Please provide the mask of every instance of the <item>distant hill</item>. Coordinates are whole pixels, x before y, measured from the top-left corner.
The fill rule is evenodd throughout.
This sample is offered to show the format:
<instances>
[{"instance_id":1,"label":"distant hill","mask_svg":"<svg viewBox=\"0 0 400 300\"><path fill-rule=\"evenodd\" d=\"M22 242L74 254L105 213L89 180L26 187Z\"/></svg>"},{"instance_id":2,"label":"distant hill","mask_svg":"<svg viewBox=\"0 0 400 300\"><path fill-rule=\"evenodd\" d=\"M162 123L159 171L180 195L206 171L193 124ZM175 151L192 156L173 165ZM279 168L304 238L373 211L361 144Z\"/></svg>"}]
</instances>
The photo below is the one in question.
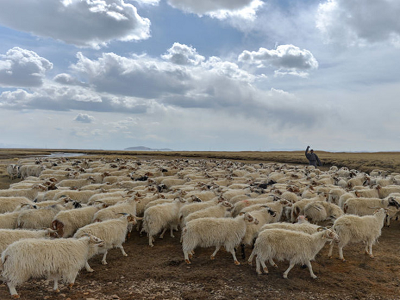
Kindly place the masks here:
<instances>
[{"instance_id":1,"label":"distant hill","mask_svg":"<svg viewBox=\"0 0 400 300\"><path fill-rule=\"evenodd\" d=\"M142 146L139 146L135 147L129 147L124 149L124 150L129 151L171 151L173 150L168 148L158 149L153 149L148 147Z\"/></svg>"}]
</instances>

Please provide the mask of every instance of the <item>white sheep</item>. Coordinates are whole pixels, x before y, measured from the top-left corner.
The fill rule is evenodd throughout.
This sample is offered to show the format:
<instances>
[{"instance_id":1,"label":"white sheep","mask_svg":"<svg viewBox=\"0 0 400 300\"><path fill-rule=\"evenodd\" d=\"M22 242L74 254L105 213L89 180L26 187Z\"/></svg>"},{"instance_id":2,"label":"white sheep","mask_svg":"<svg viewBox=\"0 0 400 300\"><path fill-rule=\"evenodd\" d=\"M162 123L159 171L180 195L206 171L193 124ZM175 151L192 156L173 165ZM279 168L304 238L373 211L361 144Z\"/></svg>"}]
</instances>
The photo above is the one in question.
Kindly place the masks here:
<instances>
[{"instance_id":1,"label":"white sheep","mask_svg":"<svg viewBox=\"0 0 400 300\"><path fill-rule=\"evenodd\" d=\"M55 231L49 228L48 229L40 230L30 230L16 229L18 230L12 229L0 229L0 253L4 251L7 247L9 245L18 240L28 238L43 238L50 237L51 234L55 232Z\"/></svg>"},{"instance_id":2,"label":"white sheep","mask_svg":"<svg viewBox=\"0 0 400 300\"><path fill-rule=\"evenodd\" d=\"M32 201L36 198L39 193L39 191L43 191L47 189L42 185L35 185L31 187L33 188L27 189L12 189L0 190L0 197L25 197Z\"/></svg>"},{"instance_id":3,"label":"white sheep","mask_svg":"<svg viewBox=\"0 0 400 300\"><path fill-rule=\"evenodd\" d=\"M27 198L25 197L0 197L0 213L12 212L13 211L18 207L22 205L23 204L27 204L34 205L35 203Z\"/></svg>"},{"instance_id":4,"label":"white sheep","mask_svg":"<svg viewBox=\"0 0 400 300\"><path fill-rule=\"evenodd\" d=\"M189 256L196 247L215 247L215 250L211 256L212 261L215 257L215 256L221 247L224 246L227 252L231 252L235 265L240 265L240 264L235 255L235 249L241 242L246 232L246 226L253 223L258 225L258 220L254 218L249 213L245 213L234 218L214 218L210 217L197 219L187 223L182 232L182 247L186 263L190 264Z\"/></svg>"},{"instance_id":5,"label":"white sheep","mask_svg":"<svg viewBox=\"0 0 400 300\"><path fill-rule=\"evenodd\" d=\"M199 218L208 217L217 217L215 218L230 217L231 215L231 211L233 207L229 202L225 201L221 202L216 205L199 210L188 215L181 224L181 226L185 227L186 223Z\"/></svg>"},{"instance_id":6,"label":"white sheep","mask_svg":"<svg viewBox=\"0 0 400 300\"><path fill-rule=\"evenodd\" d=\"M63 238L70 237L80 228L91 223L96 212L105 207L103 204L97 204L99 205L85 207L81 208L62 211L58 212L55 216L51 224L52 229L57 231L58 236Z\"/></svg>"},{"instance_id":7,"label":"white sheep","mask_svg":"<svg viewBox=\"0 0 400 300\"><path fill-rule=\"evenodd\" d=\"M338 236L334 231L321 229L321 231L310 235L304 232L294 231L283 229L270 229L260 232L255 243L251 257L257 256L256 261L257 265L256 270L257 274L263 274L260 267L262 266L265 273L269 272L264 262L269 261L272 266L275 266L274 259L281 261L285 260L289 260L290 264L288 268L283 274L283 278L287 278L289 271L297 264L307 265L312 278L317 278L312 269L311 262L322 248L327 241L338 240Z\"/></svg>"},{"instance_id":8,"label":"white sheep","mask_svg":"<svg viewBox=\"0 0 400 300\"><path fill-rule=\"evenodd\" d=\"M314 223L317 223L322 222L326 220L335 220L339 217L343 215L344 213L341 208L337 205L333 203L322 201L315 201L308 204L304 207L304 214L308 219Z\"/></svg>"},{"instance_id":9,"label":"white sheep","mask_svg":"<svg viewBox=\"0 0 400 300\"><path fill-rule=\"evenodd\" d=\"M196 196L192 195L191 197L192 203L189 203L181 207L178 215L181 225L182 228L185 221L184 221L186 217L190 214L199 210L205 209L205 208L214 206L219 203L225 200L221 197L218 198L216 197L209 201L207 201L197 202Z\"/></svg>"},{"instance_id":10,"label":"white sheep","mask_svg":"<svg viewBox=\"0 0 400 300\"><path fill-rule=\"evenodd\" d=\"M125 242L128 230L128 228L134 226L137 221L136 217L132 215L123 213L123 216L121 216L117 219L112 219L101 222L92 223L85 226L77 230L73 237L75 238L79 238L88 234L93 235L99 238L104 241L104 247L100 249L100 253L104 253L102 260L102 264L105 265L107 264L106 258L108 251L113 248L119 248L124 256L128 256L124 250L122 244ZM88 272L93 272L93 270L86 261L85 267ZM98 253L95 248L89 253L89 258Z\"/></svg>"},{"instance_id":11,"label":"white sheep","mask_svg":"<svg viewBox=\"0 0 400 300\"><path fill-rule=\"evenodd\" d=\"M106 220L110 219L119 218L118 213L125 213L130 214L134 216L136 216L136 209L137 203L141 200L137 197L133 197L126 200L119 202L116 204L102 209L96 212L93 217L93 222L97 222Z\"/></svg>"},{"instance_id":12,"label":"white sheep","mask_svg":"<svg viewBox=\"0 0 400 300\"><path fill-rule=\"evenodd\" d=\"M33 209L25 210L21 211L18 217L17 222L17 227L27 229L34 229L49 228L51 225L53 219L58 212L67 209L61 205L53 205L51 206L45 207L38 209Z\"/></svg>"},{"instance_id":13,"label":"white sheep","mask_svg":"<svg viewBox=\"0 0 400 300\"><path fill-rule=\"evenodd\" d=\"M103 246L104 242L93 236L86 236L79 239L58 239L54 240L32 239L25 239L17 241L8 246L3 252L1 256L1 260L3 267L2 275L8 285L10 293L13 298L20 298L16 290L16 286L20 285L31 278L39 278L45 276L49 279L54 281L54 291L59 292L58 285L58 280L62 279L72 288L79 270L84 266L88 258L90 250Z\"/></svg>"},{"instance_id":14,"label":"white sheep","mask_svg":"<svg viewBox=\"0 0 400 300\"><path fill-rule=\"evenodd\" d=\"M19 168L19 172L22 179L24 179L29 176L32 176L39 177L41 173L44 169L44 166L40 165L23 165Z\"/></svg>"},{"instance_id":15,"label":"white sheep","mask_svg":"<svg viewBox=\"0 0 400 300\"><path fill-rule=\"evenodd\" d=\"M9 164L7 167L7 172L9 176L9 177L12 181L13 179L18 177L19 171L19 166L16 164Z\"/></svg>"},{"instance_id":16,"label":"white sheep","mask_svg":"<svg viewBox=\"0 0 400 300\"><path fill-rule=\"evenodd\" d=\"M144 212L143 221L143 226L142 231L147 232L149 239L149 245L153 248L154 236L157 234L163 229L163 231L159 237L162 238L167 229L170 228L170 233L171 237L174 237L173 230L177 228L179 224L179 211L182 206L186 204L186 200L181 198L177 198L171 203L167 203L158 205L151 207Z\"/></svg>"},{"instance_id":17,"label":"white sheep","mask_svg":"<svg viewBox=\"0 0 400 300\"><path fill-rule=\"evenodd\" d=\"M338 244L339 250L339 258L343 261L345 261L343 254L343 247L350 243L355 243L362 242L366 243L365 252L373 259L372 246L381 234L381 230L383 226L386 215L386 210L382 208L374 212L374 215L361 216L351 215L343 215L336 220L332 228L338 235L340 240ZM328 256L332 257L333 244L331 244Z\"/></svg>"},{"instance_id":18,"label":"white sheep","mask_svg":"<svg viewBox=\"0 0 400 300\"><path fill-rule=\"evenodd\" d=\"M17 211L13 212L0 214L0 228L7 229L15 229L17 226L17 222L20 211Z\"/></svg>"}]
</instances>

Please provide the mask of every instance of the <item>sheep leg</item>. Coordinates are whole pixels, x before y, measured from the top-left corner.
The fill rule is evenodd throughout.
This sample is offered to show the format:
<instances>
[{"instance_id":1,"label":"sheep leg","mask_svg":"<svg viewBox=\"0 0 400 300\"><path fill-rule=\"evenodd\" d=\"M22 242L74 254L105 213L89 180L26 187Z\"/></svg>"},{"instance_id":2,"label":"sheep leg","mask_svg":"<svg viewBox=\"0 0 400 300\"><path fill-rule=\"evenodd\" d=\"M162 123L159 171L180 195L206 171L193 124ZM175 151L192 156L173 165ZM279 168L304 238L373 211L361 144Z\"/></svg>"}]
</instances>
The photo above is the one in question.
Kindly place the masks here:
<instances>
[{"instance_id":1,"label":"sheep leg","mask_svg":"<svg viewBox=\"0 0 400 300\"><path fill-rule=\"evenodd\" d=\"M54 284L53 288L54 292L59 293L60 291L58 287L58 277L54 277L53 280L54 280Z\"/></svg>"},{"instance_id":2,"label":"sheep leg","mask_svg":"<svg viewBox=\"0 0 400 300\"><path fill-rule=\"evenodd\" d=\"M128 256L128 255L125 251L122 245L121 245L118 247L121 251L123 256Z\"/></svg>"},{"instance_id":3,"label":"sheep leg","mask_svg":"<svg viewBox=\"0 0 400 300\"><path fill-rule=\"evenodd\" d=\"M9 288L10 293L13 299L14 298L20 298L20 297L17 292L15 286L16 285L14 285L9 282L7 282L7 284Z\"/></svg>"},{"instance_id":4,"label":"sheep leg","mask_svg":"<svg viewBox=\"0 0 400 300\"><path fill-rule=\"evenodd\" d=\"M184 251L184 255L185 261L187 264L191 264L190 260L189 259L189 252L191 251L187 250L189 251Z\"/></svg>"},{"instance_id":5,"label":"sheep leg","mask_svg":"<svg viewBox=\"0 0 400 300\"><path fill-rule=\"evenodd\" d=\"M214 260L217 253L220 249L221 246L216 246L216 248L212 255L211 255L210 259L213 260Z\"/></svg>"},{"instance_id":6,"label":"sheep leg","mask_svg":"<svg viewBox=\"0 0 400 300\"><path fill-rule=\"evenodd\" d=\"M278 268L278 265L274 262L272 258L270 258L269 261L270 265L274 267L274 268Z\"/></svg>"},{"instance_id":7,"label":"sheep leg","mask_svg":"<svg viewBox=\"0 0 400 300\"><path fill-rule=\"evenodd\" d=\"M154 246L153 242L154 240L152 236L150 234L149 236L149 246L153 247Z\"/></svg>"},{"instance_id":8,"label":"sheep leg","mask_svg":"<svg viewBox=\"0 0 400 300\"><path fill-rule=\"evenodd\" d=\"M237 260L235 252L235 249L231 249L230 252L232 254L234 261L235 265L240 265L240 262Z\"/></svg>"},{"instance_id":9,"label":"sheep leg","mask_svg":"<svg viewBox=\"0 0 400 300\"><path fill-rule=\"evenodd\" d=\"M295 263L291 261L290 260L290 264L288 268L283 274L283 278L287 279L285 278L287 278L288 274L290 271L295 265Z\"/></svg>"},{"instance_id":10,"label":"sheep leg","mask_svg":"<svg viewBox=\"0 0 400 300\"><path fill-rule=\"evenodd\" d=\"M313 279L316 279L317 277L313 272L312 266L310 261L308 261L304 264L306 264L309 270L310 274Z\"/></svg>"},{"instance_id":11,"label":"sheep leg","mask_svg":"<svg viewBox=\"0 0 400 300\"><path fill-rule=\"evenodd\" d=\"M94 271L90 266L88 263L88 261L86 261L85 266L86 271L89 272L94 272Z\"/></svg>"},{"instance_id":12,"label":"sheep leg","mask_svg":"<svg viewBox=\"0 0 400 300\"><path fill-rule=\"evenodd\" d=\"M339 257L344 263L346 261L343 256L343 246L339 246Z\"/></svg>"},{"instance_id":13,"label":"sheep leg","mask_svg":"<svg viewBox=\"0 0 400 300\"><path fill-rule=\"evenodd\" d=\"M258 275L262 275L261 269L261 265L259 257L257 255L256 260L256 271Z\"/></svg>"},{"instance_id":14,"label":"sheep leg","mask_svg":"<svg viewBox=\"0 0 400 300\"><path fill-rule=\"evenodd\" d=\"M172 226L170 226L170 235L173 239L175 237L173 233L174 229L174 227Z\"/></svg>"},{"instance_id":15,"label":"sheep leg","mask_svg":"<svg viewBox=\"0 0 400 300\"><path fill-rule=\"evenodd\" d=\"M328 255L329 258L332 258L332 254L334 245L333 242L331 242Z\"/></svg>"},{"instance_id":16,"label":"sheep leg","mask_svg":"<svg viewBox=\"0 0 400 300\"><path fill-rule=\"evenodd\" d=\"M107 249L104 254L102 259L102 263L103 265L107 265L106 258L108 251Z\"/></svg>"},{"instance_id":17,"label":"sheep leg","mask_svg":"<svg viewBox=\"0 0 400 300\"><path fill-rule=\"evenodd\" d=\"M260 260L261 266L262 266L265 273L268 274L269 272L264 260Z\"/></svg>"},{"instance_id":18,"label":"sheep leg","mask_svg":"<svg viewBox=\"0 0 400 300\"><path fill-rule=\"evenodd\" d=\"M371 242L367 244L367 246L369 249L369 254L368 251L366 247L367 255L368 253L370 257L370 258L374 258L374 256L372 252L372 242Z\"/></svg>"},{"instance_id":19,"label":"sheep leg","mask_svg":"<svg viewBox=\"0 0 400 300\"><path fill-rule=\"evenodd\" d=\"M165 233L167 230L167 228L164 228L163 231L159 237L161 239L163 239L163 237Z\"/></svg>"},{"instance_id":20,"label":"sheep leg","mask_svg":"<svg viewBox=\"0 0 400 300\"><path fill-rule=\"evenodd\" d=\"M252 265L252 262L254 258L254 256L256 256L254 248L253 251L252 251L250 256L248 260L248 264L251 265Z\"/></svg>"}]
</instances>

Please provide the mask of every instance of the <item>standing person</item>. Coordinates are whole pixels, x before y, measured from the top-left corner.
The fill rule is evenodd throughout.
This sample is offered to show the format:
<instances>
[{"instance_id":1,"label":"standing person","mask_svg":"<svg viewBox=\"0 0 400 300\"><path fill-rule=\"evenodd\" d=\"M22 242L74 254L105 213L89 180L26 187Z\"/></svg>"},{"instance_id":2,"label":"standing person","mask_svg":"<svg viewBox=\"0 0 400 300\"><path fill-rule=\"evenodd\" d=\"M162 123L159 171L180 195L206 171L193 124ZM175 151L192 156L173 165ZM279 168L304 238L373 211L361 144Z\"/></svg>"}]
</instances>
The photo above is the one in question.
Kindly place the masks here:
<instances>
[{"instance_id":1,"label":"standing person","mask_svg":"<svg viewBox=\"0 0 400 300\"><path fill-rule=\"evenodd\" d=\"M307 146L305 153L306 158L309 160L309 165L317 166L321 166L321 162L318 157L314 152L313 149L310 149L310 153L308 153L310 146Z\"/></svg>"}]
</instances>

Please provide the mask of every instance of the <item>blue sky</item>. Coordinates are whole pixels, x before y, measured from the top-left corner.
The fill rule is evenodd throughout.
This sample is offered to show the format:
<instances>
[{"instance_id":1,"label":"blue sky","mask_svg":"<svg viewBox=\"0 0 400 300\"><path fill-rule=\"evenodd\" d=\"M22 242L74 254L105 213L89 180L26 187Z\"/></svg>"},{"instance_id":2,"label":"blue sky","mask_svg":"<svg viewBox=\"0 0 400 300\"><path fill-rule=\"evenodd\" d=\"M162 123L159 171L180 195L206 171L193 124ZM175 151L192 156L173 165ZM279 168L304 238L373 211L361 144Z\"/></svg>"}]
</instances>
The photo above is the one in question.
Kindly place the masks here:
<instances>
[{"instance_id":1,"label":"blue sky","mask_svg":"<svg viewBox=\"0 0 400 300\"><path fill-rule=\"evenodd\" d=\"M0 124L4 129L0 138L0 147L66 148L75 149L120 149L142 145L153 148L168 148L176 150L243 151L298 150L310 145L315 149L330 151L399 151L400 75L400 2L391 0L284 0L41 0L1 0L0 5Z\"/></svg>"}]
</instances>

